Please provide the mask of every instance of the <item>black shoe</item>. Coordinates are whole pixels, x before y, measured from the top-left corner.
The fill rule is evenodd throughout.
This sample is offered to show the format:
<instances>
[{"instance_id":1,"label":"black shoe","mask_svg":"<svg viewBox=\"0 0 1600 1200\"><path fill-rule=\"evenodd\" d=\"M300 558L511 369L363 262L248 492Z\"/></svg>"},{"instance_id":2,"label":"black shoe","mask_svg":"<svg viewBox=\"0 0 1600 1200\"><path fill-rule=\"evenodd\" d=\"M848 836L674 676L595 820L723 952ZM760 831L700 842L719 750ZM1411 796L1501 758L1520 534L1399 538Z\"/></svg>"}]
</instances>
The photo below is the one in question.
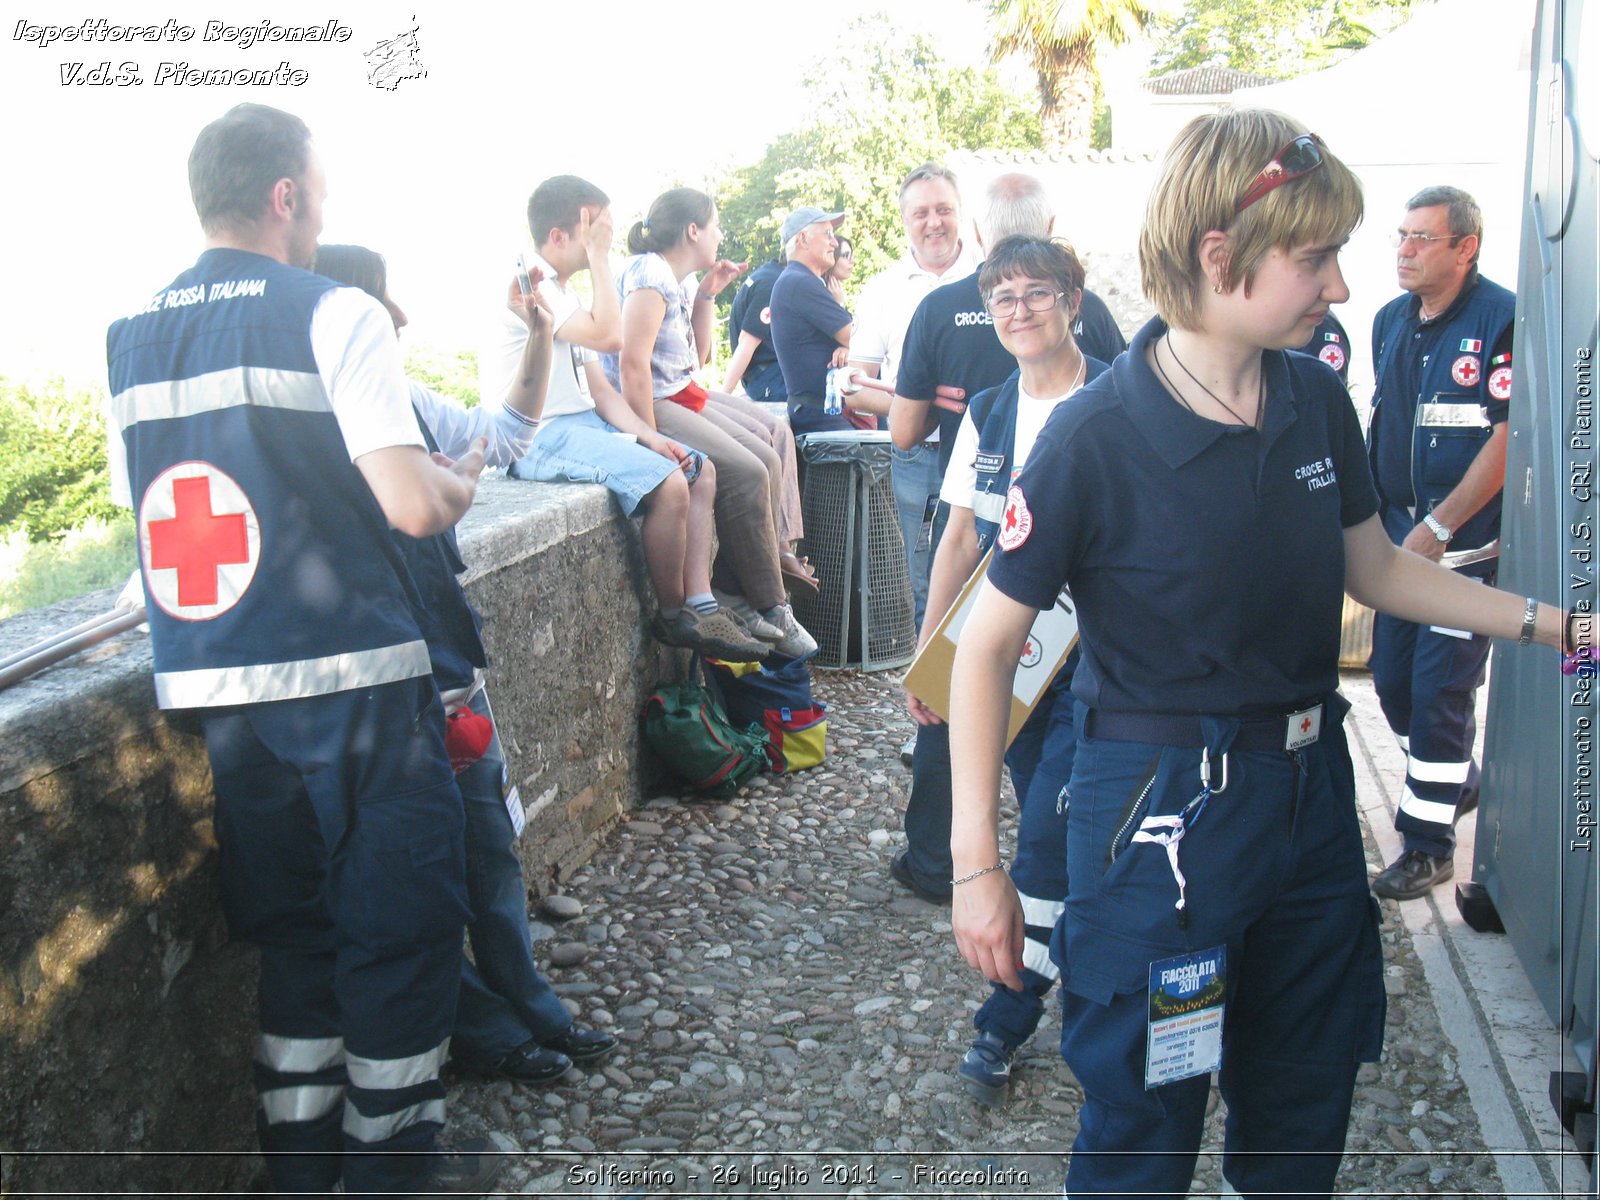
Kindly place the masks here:
<instances>
[{"instance_id":1,"label":"black shoe","mask_svg":"<svg viewBox=\"0 0 1600 1200\"><path fill-rule=\"evenodd\" d=\"M479 1074L503 1078L534 1086L546 1086L558 1081L574 1064L565 1054L530 1040L488 1066L468 1066L469 1070Z\"/></svg>"},{"instance_id":2,"label":"black shoe","mask_svg":"<svg viewBox=\"0 0 1600 1200\"><path fill-rule=\"evenodd\" d=\"M1479 801L1479 793L1475 790L1468 795L1464 801L1459 804L1455 812L1454 821L1458 822L1463 817L1477 809Z\"/></svg>"},{"instance_id":3,"label":"black shoe","mask_svg":"<svg viewBox=\"0 0 1600 1200\"><path fill-rule=\"evenodd\" d=\"M574 1025L559 1036L545 1041L545 1047L569 1058L573 1064L588 1065L600 1062L611 1054L618 1046L617 1039L609 1033Z\"/></svg>"},{"instance_id":4,"label":"black shoe","mask_svg":"<svg viewBox=\"0 0 1600 1200\"><path fill-rule=\"evenodd\" d=\"M901 851L891 861L889 870L893 878L920 898L930 903L947 906L951 901L951 892L947 889L942 892L926 886L916 879L907 861L910 851Z\"/></svg>"},{"instance_id":5,"label":"black shoe","mask_svg":"<svg viewBox=\"0 0 1600 1200\"><path fill-rule=\"evenodd\" d=\"M1418 898L1426 894L1436 885L1454 878L1453 857L1435 857L1419 850L1408 850L1373 879L1370 890L1377 896L1398 900L1408 900Z\"/></svg>"},{"instance_id":6,"label":"black shoe","mask_svg":"<svg viewBox=\"0 0 1600 1200\"><path fill-rule=\"evenodd\" d=\"M494 1184L503 1170L504 1162L487 1138L475 1137L460 1140L452 1144L440 1147L441 1159L424 1195L448 1194L480 1196L494 1192Z\"/></svg>"}]
</instances>

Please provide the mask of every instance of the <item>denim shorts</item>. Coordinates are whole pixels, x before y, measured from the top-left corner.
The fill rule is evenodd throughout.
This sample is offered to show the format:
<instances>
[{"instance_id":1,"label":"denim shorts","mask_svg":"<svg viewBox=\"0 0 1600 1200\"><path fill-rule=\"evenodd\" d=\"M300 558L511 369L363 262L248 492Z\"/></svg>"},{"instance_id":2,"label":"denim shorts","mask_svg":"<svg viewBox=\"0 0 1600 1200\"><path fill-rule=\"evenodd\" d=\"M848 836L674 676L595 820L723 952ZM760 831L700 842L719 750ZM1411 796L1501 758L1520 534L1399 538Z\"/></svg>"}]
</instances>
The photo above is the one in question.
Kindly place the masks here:
<instances>
[{"instance_id":1,"label":"denim shorts","mask_svg":"<svg viewBox=\"0 0 1600 1200\"><path fill-rule=\"evenodd\" d=\"M674 471L680 469L676 461L645 448L591 411L553 416L542 423L529 450L507 472L515 478L541 482L601 483L617 496L626 515L633 515L642 501Z\"/></svg>"}]
</instances>

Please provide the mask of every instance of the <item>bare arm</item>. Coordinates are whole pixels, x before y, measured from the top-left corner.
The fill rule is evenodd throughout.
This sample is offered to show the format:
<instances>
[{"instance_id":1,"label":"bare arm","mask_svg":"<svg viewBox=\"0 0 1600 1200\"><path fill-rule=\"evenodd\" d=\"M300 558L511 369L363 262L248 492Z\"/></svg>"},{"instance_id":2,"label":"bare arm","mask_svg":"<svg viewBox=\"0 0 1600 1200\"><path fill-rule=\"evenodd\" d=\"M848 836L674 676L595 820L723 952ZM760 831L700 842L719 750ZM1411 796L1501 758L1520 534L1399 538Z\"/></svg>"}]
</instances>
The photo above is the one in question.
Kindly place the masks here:
<instances>
[{"instance_id":1,"label":"bare arm","mask_svg":"<svg viewBox=\"0 0 1600 1200\"><path fill-rule=\"evenodd\" d=\"M1515 641L1522 630L1525 600L1509 592L1491 588L1392 544L1376 515L1361 523L1344 531L1346 591L1358 601L1384 613L1420 624L1437 625ZM1533 640L1560 649L1563 613L1552 605L1539 604Z\"/></svg>"},{"instance_id":2,"label":"bare arm","mask_svg":"<svg viewBox=\"0 0 1600 1200\"><path fill-rule=\"evenodd\" d=\"M741 386L744 374L748 368L756 348L762 344L760 340L747 331L741 331L739 341L732 356L722 390L726 394L734 394Z\"/></svg>"},{"instance_id":3,"label":"bare arm","mask_svg":"<svg viewBox=\"0 0 1600 1200\"><path fill-rule=\"evenodd\" d=\"M634 435L642 446L684 465L689 458L686 448L666 437L640 419L609 381L596 363L587 363L585 369L597 415L621 431Z\"/></svg>"},{"instance_id":4,"label":"bare arm","mask_svg":"<svg viewBox=\"0 0 1600 1200\"><path fill-rule=\"evenodd\" d=\"M645 424L654 430L653 399L653 381L650 367L652 351L666 312L666 299L654 290L641 287L630 293L622 305L623 340L619 368L622 395L632 412Z\"/></svg>"},{"instance_id":5,"label":"bare arm","mask_svg":"<svg viewBox=\"0 0 1600 1200\"><path fill-rule=\"evenodd\" d=\"M479 476L483 468L486 439L479 438L468 453L453 462L441 455L431 455L421 447L397 445L370 451L355 459L356 464L390 524L399 531L418 538L440 533L455 525L471 506Z\"/></svg>"},{"instance_id":6,"label":"bare arm","mask_svg":"<svg viewBox=\"0 0 1600 1200\"><path fill-rule=\"evenodd\" d=\"M893 444L904 451L913 450L930 435L937 423L932 404L911 400L896 394L891 397L889 413L889 427Z\"/></svg>"},{"instance_id":7,"label":"bare arm","mask_svg":"<svg viewBox=\"0 0 1600 1200\"><path fill-rule=\"evenodd\" d=\"M710 268L700 282L692 302L691 321L699 364L703 366L708 360L711 347L711 331L715 306L715 297L747 267L747 263L734 263L722 258Z\"/></svg>"},{"instance_id":8,"label":"bare arm","mask_svg":"<svg viewBox=\"0 0 1600 1200\"><path fill-rule=\"evenodd\" d=\"M577 237L585 246L588 258L592 296L591 308L574 311L557 331L562 340L601 353L616 353L621 349L623 336L622 309L610 264L610 249L613 238L612 219L608 208L602 209L595 216L587 205L581 211Z\"/></svg>"},{"instance_id":9,"label":"bare arm","mask_svg":"<svg viewBox=\"0 0 1600 1200\"><path fill-rule=\"evenodd\" d=\"M1488 441L1484 444L1457 485L1433 510L1432 514L1439 523L1452 530L1458 529L1503 490L1508 439L1508 424L1503 422L1495 426ZM1441 560L1446 547L1424 523L1418 523L1401 547L1436 561Z\"/></svg>"},{"instance_id":10,"label":"bare arm","mask_svg":"<svg viewBox=\"0 0 1600 1200\"><path fill-rule=\"evenodd\" d=\"M524 297L516 280L511 281L508 291L507 304L511 311L528 326L529 332L517 373L513 378L505 400L507 407L530 422L537 423L540 419L547 395L552 357L552 315L548 306L540 296L536 280L532 296Z\"/></svg>"},{"instance_id":11,"label":"bare arm","mask_svg":"<svg viewBox=\"0 0 1600 1200\"><path fill-rule=\"evenodd\" d=\"M952 704L951 720L952 806L951 846L955 879L999 863L998 832L999 794L1012 685L1019 656L1037 612L1008 597L984 581L958 644L951 684ZM987 978L1021 991L1019 970L1023 941L1023 916L1015 889L1005 871L992 871L953 888L952 925L963 958Z\"/></svg>"}]
</instances>

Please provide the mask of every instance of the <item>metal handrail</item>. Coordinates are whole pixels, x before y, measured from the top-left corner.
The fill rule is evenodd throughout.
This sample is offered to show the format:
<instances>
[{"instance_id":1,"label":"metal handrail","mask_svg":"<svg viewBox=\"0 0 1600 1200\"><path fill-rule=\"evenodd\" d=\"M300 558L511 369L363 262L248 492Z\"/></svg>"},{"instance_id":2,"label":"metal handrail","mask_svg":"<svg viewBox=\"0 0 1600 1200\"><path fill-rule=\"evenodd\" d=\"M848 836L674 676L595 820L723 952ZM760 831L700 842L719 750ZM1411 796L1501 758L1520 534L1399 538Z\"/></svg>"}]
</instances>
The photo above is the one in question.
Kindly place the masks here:
<instances>
[{"instance_id":1,"label":"metal handrail","mask_svg":"<svg viewBox=\"0 0 1600 1200\"><path fill-rule=\"evenodd\" d=\"M146 615L143 603L131 607L121 606L52 635L0 660L0 690L7 688L52 665L144 623Z\"/></svg>"}]
</instances>

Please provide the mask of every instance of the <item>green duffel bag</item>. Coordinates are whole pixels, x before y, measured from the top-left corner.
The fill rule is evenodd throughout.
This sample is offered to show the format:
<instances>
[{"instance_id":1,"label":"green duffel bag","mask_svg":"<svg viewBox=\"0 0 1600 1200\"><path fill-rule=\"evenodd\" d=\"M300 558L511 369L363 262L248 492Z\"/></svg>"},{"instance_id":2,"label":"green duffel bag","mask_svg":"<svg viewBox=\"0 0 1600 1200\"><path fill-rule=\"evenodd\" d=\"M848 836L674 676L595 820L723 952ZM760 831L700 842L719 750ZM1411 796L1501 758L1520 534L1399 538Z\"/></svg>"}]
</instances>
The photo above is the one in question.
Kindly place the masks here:
<instances>
[{"instance_id":1,"label":"green duffel bag","mask_svg":"<svg viewBox=\"0 0 1600 1200\"><path fill-rule=\"evenodd\" d=\"M645 702L641 716L642 732L647 742L664 764L696 791L710 798L724 798L734 796L752 777L768 767L768 733L757 723L741 729L731 724L717 696L703 685L701 661L697 655L691 663L689 677L685 682L661 685Z\"/></svg>"}]
</instances>

